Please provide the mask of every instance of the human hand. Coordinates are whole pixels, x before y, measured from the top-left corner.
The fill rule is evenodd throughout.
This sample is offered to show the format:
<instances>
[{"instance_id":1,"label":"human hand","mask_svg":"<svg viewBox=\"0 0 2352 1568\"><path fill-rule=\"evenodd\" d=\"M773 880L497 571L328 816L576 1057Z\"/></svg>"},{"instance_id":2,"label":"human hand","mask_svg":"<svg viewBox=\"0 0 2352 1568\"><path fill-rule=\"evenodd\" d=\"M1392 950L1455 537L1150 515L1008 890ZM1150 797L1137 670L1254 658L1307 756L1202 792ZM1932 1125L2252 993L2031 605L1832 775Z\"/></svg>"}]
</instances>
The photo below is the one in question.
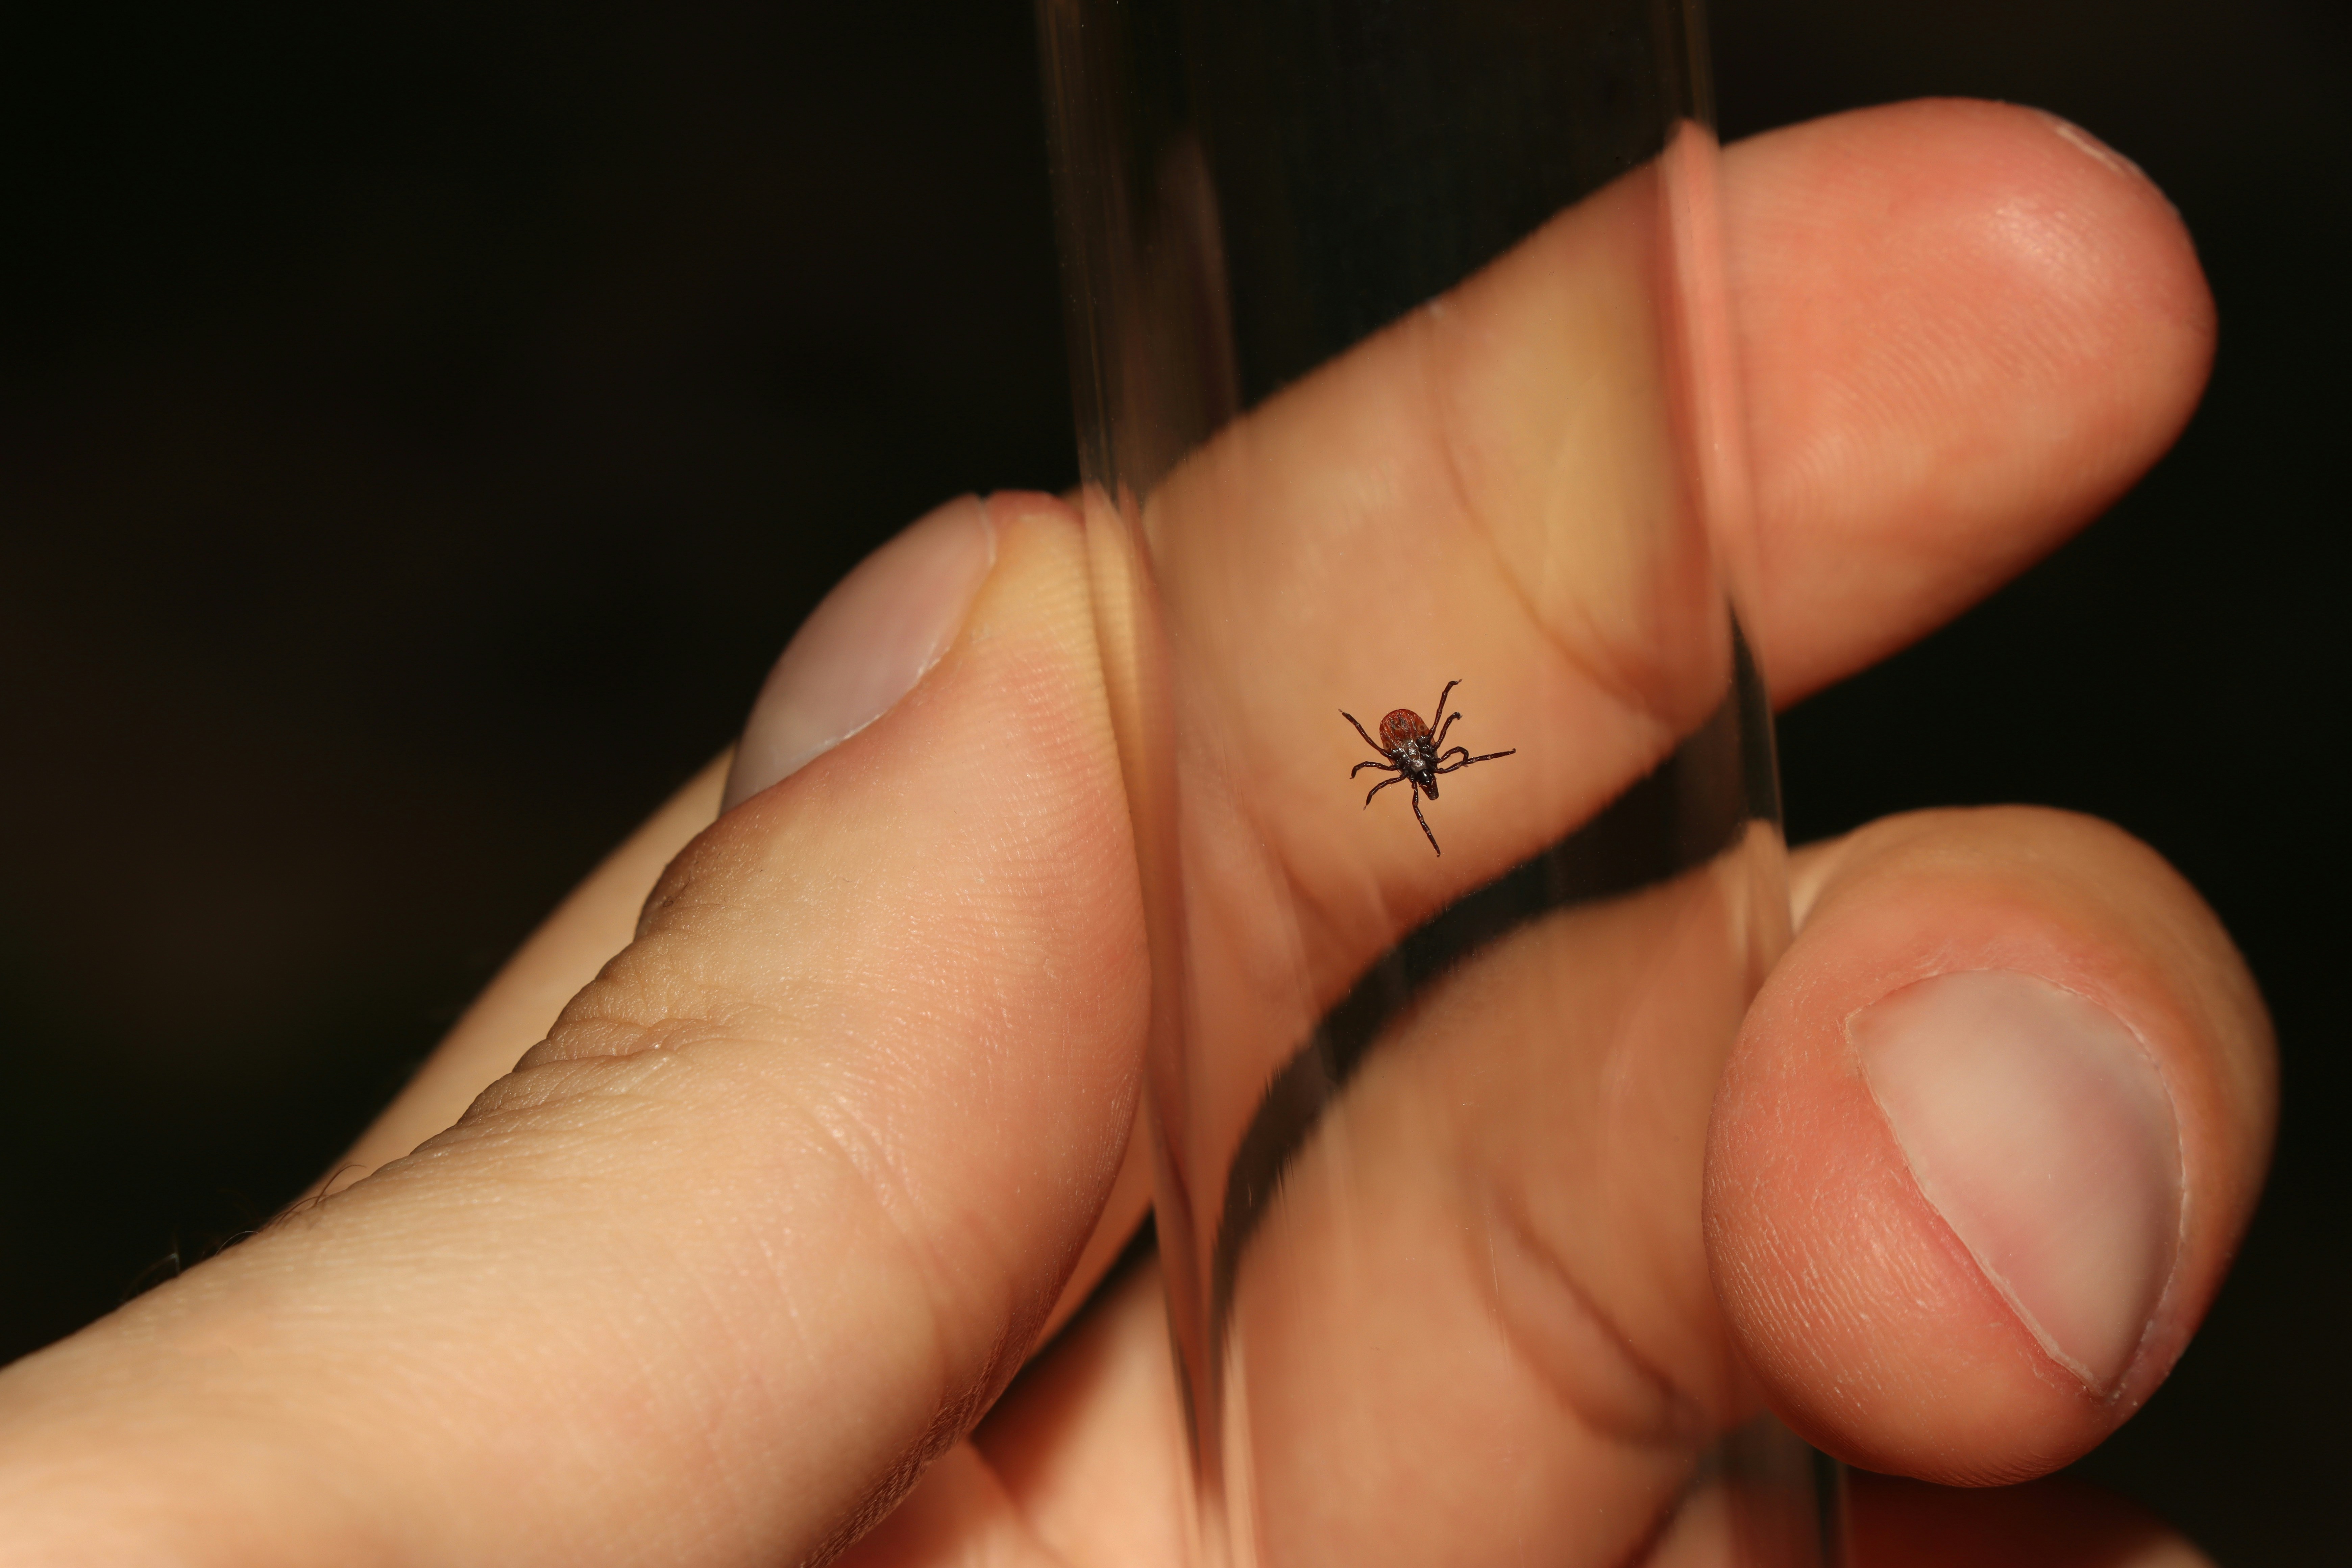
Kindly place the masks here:
<instances>
[{"instance_id":1,"label":"human hand","mask_svg":"<svg viewBox=\"0 0 2352 1568\"><path fill-rule=\"evenodd\" d=\"M806 628L754 713L726 817L713 774L676 800L542 930L353 1157L376 1173L0 1377L0 1544L25 1562L800 1561L851 1538L943 1454L863 1553L876 1560L1049 1548L1072 1562L1150 1555L1177 1543L1173 1396L1149 1279L1128 1279L965 1441L962 1434L1115 1251L1143 1204L1129 1142L1143 1023L1147 954L1080 547L1068 514L1039 497L940 513L863 568ZM1938 1480L2006 1479L2062 1462L2121 1421L2165 1373L2210 1297L2259 1181L2271 1115L2267 1032L2249 983L2195 896L2144 849L2078 818L2005 812L1899 819L1799 857L1800 935L1751 1012L1706 1152L1717 1178L1706 1250L1741 1345L1783 1409L1832 1449ZM2032 114L1938 104L1844 117L1734 149L1726 169L1770 574L1755 610L1776 694L1793 700L1916 637L2034 557L2107 500L2171 438L2202 383L2211 323L2186 240L2153 190ZM2177 1247L2158 1300L2099 1303L2096 1280L2044 1282L2146 1325L2096 1392L2052 1358L1922 1198L1900 1149L1830 1048L1848 1015L1917 974L1986 966L1985 954L2098 998L2157 1056L2179 1124L2179 1176L2111 1193L2111 1214L2178 1215ZM1946 1496L1898 1490L1871 1521L1948 1512ZM1679 1309L1712 1315L1704 1267Z\"/></svg>"}]
</instances>

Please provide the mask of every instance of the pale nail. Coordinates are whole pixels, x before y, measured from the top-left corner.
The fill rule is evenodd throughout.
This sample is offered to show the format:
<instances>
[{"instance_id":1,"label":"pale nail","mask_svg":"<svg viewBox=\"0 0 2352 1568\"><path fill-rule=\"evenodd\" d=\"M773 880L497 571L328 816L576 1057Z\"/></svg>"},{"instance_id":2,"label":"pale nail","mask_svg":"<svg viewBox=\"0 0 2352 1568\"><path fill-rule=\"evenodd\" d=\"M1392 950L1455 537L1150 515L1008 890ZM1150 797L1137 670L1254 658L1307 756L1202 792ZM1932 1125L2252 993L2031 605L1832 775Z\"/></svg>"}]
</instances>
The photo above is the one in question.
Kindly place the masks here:
<instances>
[{"instance_id":1,"label":"pale nail","mask_svg":"<svg viewBox=\"0 0 2352 1568\"><path fill-rule=\"evenodd\" d=\"M2121 1020L2080 994L2019 971L1957 971L1911 984L1855 1015L1848 1024L1865 1079L1924 1194L2049 1354L2099 1393L2112 1392L2132 1363L2174 1267L2181 1205L2181 1161L2172 1101L2148 1053Z\"/></svg>"},{"instance_id":2,"label":"pale nail","mask_svg":"<svg viewBox=\"0 0 2352 1568\"><path fill-rule=\"evenodd\" d=\"M982 502L966 496L935 510L868 556L832 590L801 626L762 685L737 748L720 809L727 809L771 786L878 719L899 700L946 652L961 628L971 602L995 559L994 536Z\"/></svg>"},{"instance_id":3,"label":"pale nail","mask_svg":"<svg viewBox=\"0 0 2352 1568\"><path fill-rule=\"evenodd\" d=\"M2125 174L2153 188L2154 183L2138 164L2081 127L2056 115L2042 111L2046 121L2060 138L2109 169Z\"/></svg>"}]
</instances>

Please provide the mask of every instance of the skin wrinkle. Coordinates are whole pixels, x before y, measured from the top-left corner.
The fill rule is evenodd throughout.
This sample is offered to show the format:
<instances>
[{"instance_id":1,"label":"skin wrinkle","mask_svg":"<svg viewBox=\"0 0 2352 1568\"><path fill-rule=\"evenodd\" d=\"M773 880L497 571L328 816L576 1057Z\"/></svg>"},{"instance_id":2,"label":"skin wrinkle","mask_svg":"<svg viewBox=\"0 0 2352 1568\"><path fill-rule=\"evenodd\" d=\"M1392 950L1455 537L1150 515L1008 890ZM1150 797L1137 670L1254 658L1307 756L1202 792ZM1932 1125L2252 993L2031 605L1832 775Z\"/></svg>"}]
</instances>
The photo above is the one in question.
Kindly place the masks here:
<instances>
[{"instance_id":1,"label":"skin wrinkle","mask_svg":"<svg viewBox=\"0 0 2352 1568\"><path fill-rule=\"evenodd\" d=\"M975 1443L952 1444L924 1479L919 1495L857 1548L851 1560L865 1568L883 1563L919 1563L943 1568L951 1563L966 1568L1068 1568L1067 1560L1047 1545L1034 1516L987 1455Z\"/></svg>"},{"instance_id":2,"label":"skin wrinkle","mask_svg":"<svg viewBox=\"0 0 2352 1568\"><path fill-rule=\"evenodd\" d=\"M909 1465L886 1478L868 1506L886 1511L936 1452L945 1447L1019 1364L1019 1347L1024 1350L1052 1298L1000 1315L1007 1327L980 1357L977 1380L958 1387L944 1325L955 1321L974 1281L950 1267L923 1220L930 1206L915 1195L888 1127L857 1115L857 1106L882 1108L888 1098L864 1091L887 1060L855 1067L847 1053L828 1053L825 1077L849 1070L852 1081L813 1100L787 1100L790 1113L814 1135L796 1142L799 1154L828 1158L851 1173L849 1190L865 1194L926 1294L924 1320L934 1327L926 1353L908 1356L908 1364L929 1363L925 1380L937 1389L935 1415ZM481 1127L503 1109L508 1121L579 1102L587 1095L629 1096L640 1091L653 1067L688 1061L728 1046L770 1057L773 1042L793 1037L792 1023L756 1005L737 1005L719 1021L667 1014L656 1024L635 1024L608 1015L564 1021L550 1042L550 1056L577 1047L583 1032L611 1053L528 1063L500 1086L512 1102L486 1106L466 1120ZM796 1326L803 1321L793 1280L776 1279L775 1299L794 1303L788 1315ZM984 1033L1000 1040L1006 1031L1002 996ZM771 1026L747 1035L740 1029L745 1017L761 1017ZM658 1065L645 1062L656 1050L663 1053ZM802 1331L803 1354L814 1352ZM627 1064L630 1070L616 1073L609 1064ZM999 1251L997 1271L1007 1271Z\"/></svg>"},{"instance_id":3,"label":"skin wrinkle","mask_svg":"<svg viewBox=\"0 0 2352 1568\"><path fill-rule=\"evenodd\" d=\"M953 973L959 951L965 956L962 970L985 975L991 1004L981 1008L980 1034L998 1043L975 1055L962 1068L968 1079L978 1080L1011 1052L1006 1016L1010 1008L1011 977L996 967L972 964L969 957L981 952L1000 952L1010 946L1001 910L1022 908L1030 878L990 881L983 877L981 888L956 890L955 902L980 912L982 923L950 946L939 966ZM866 1158L854 1157L904 1233L918 1227L912 1212L926 1206L908 1193L905 1172L891 1169L888 1152L898 1142L883 1121L868 1121L854 1130L836 1125L833 1133L844 1147L869 1151ZM889 1096L849 1094L847 1103L863 1104L878 1112L886 1110ZM862 1080L876 1083L893 1066L907 1065L902 1056L897 1063L877 1060ZM904 965L894 962L876 965L887 973L873 979L904 980ZM1059 710L1064 705L1055 699L1041 699L1034 707ZM1023 781L1053 776L1053 769L1030 772ZM835 1110L845 1110L845 1096L829 1097ZM911 1043L923 1034L910 1029L903 1037ZM668 904L676 910L685 900L674 897Z\"/></svg>"},{"instance_id":4,"label":"skin wrinkle","mask_svg":"<svg viewBox=\"0 0 2352 1568\"><path fill-rule=\"evenodd\" d=\"M772 1184L756 1178L762 1168L796 1178L803 1157L829 1158L856 1176L852 1190L866 1191L866 1173L853 1154L806 1106L785 1104L774 1108L754 1134L749 1129L738 1131L730 1141L744 1157L739 1162L708 1162L717 1170L744 1169L745 1184L751 1191L789 1193L808 1184L804 1178ZM642 1114L666 1113L665 1126L674 1127L678 1118L698 1119L694 1138L707 1142L720 1130L698 1123L694 1096L673 1095L652 1100L626 1089L611 1090L615 1099L634 1099ZM511 1142L546 1142L551 1131L569 1138L581 1130L526 1124L511 1131L487 1128ZM516 1170L510 1162L500 1168L499 1187L510 1188L531 1182L530 1169ZM757 1237L763 1256L774 1257L774 1249L764 1226L740 1232ZM771 1282L789 1300L785 1277L772 1274ZM521 1121L518 1115L495 1111L482 1120ZM528 1108L533 1116L557 1101L548 1101ZM759 1050L764 1042L733 1042ZM567 1184L574 1179L569 1172L555 1181ZM424 1151L436 1152L437 1139ZM385 1168L391 1173L405 1163ZM463 1124L451 1134L466 1131ZM601 1071L602 1061L591 1065ZM803 1136L793 1136L796 1126Z\"/></svg>"},{"instance_id":5,"label":"skin wrinkle","mask_svg":"<svg viewBox=\"0 0 2352 1568\"><path fill-rule=\"evenodd\" d=\"M889 1190L899 1194L900 1201L888 1206L891 1216L912 1245L920 1235L929 1234L942 1240L950 1236L968 1247L988 1238L985 1258L961 1271L955 1268L941 1247L929 1248L925 1278L934 1284L934 1301L952 1301L961 1284L967 1292L974 1278L1017 1279L1019 1272L1006 1239L997 1237L986 1224L940 1224L939 1215L960 1206L961 1193L950 1193L946 1204L927 1195L904 1167L892 1170ZM1043 1287L1044 1303L1025 1302L1009 1317L1024 1327L1007 1332L1026 1342L1037 1325L1024 1321L1033 1312L1040 1323L1076 1255L1075 1247L1049 1285ZM891 1163L890 1150L905 1147L905 1141L868 1123L865 1131L879 1162ZM1016 1176L1012 1184L1016 1190L1021 1184ZM881 1096L868 1097L878 1104Z\"/></svg>"},{"instance_id":6,"label":"skin wrinkle","mask_svg":"<svg viewBox=\"0 0 2352 1568\"><path fill-rule=\"evenodd\" d=\"M812 1152L830 1156L854 1174L848 1190L864 1194L885 1223L878 1235L871 1226L864 1229L866 1256L871 1260L873 1246L885 1235L891 1237L925 1298L926 1310L918 1316L926 1331L923 1345L911 1348L903 1342L894 1348L894 1356L910 1370L920 1369L919 1381L932 1388L935 1415L909 1457L915 1467L902 1477L896 1471L883 1479L881 1487L898 1487L881 1506L887 1510L935 1454L934 1436L941 1421L982 1396L981 1390L997 1381L1002 1348L992 1348L980 1358L978 1381L961 1385L954 1369L965 1360L953 1349L956 1292L933 1248L923 1247L902 1213L905 1205L893 1205L875 1180L871 1161L862 1160L839 1126L809 1105L801 1119L818 1134L806 1144ZM787 1303L805 1359L823 1353L809 1337L800 1306L798 1269L773 1278L773 1299Z\"/></svg>"},{"instance_id":7,"label":"skin wrinkle","mask_svg":"<svg viewBox=\"0 0 2352 1568\"><path fill-rule=\"evenodd\" d=\"M1525 618L1566 669L1580 674L1593 690L1608 695L1617 710L1618 722L1627 735L1646 735L1652 763L1671 748L1672 739L1652 703L1643 700L1633 678L1613 660L1604 673L1591 650L1579 647L1543 614L1510 562L1488 514L1478 505L1463 460L1463 422L1442 389L1452 383L1438 365L1442 346L1434 340L1441 318L1425 310L1410 319L1406 342L1413 346L1411 358L1421 373L1416 379L1428 412L1426 422L1436 433L1444 476L1458 515L1485 543L1497 579L1507 586Z\"/></svg>"},{"instance_id":8,"label":"skin wrinkle","mask_svg":"<svg viewBox=\"0 0 2352 1568\"><path fill-rule=\"evenodd\" d=\"M1599 1142L1606 1148L1616 1143L1622 1115L1640 1115L1640 1107L1633 1098L1640 1090L1641 1067L1637 1048L1622 1027L1609 1032L1598 1077L1601 1110L1594 1121ZM1717 1386L1712 1394L1683 1383L1668 1381L1669 1390L1697 1410L1722 1414L1726 1390L1737 1388L1740 1375L1717 1366L1701 1369L1694 1361L1692 1371L1704 1371ZM1656 994L1659 988L1652 979L1665 963L1664 952L1672 939L1664 937L1637 959L1644 976L1624 987L1627 994L1635 998ZM1612 1196L1624 1188L1619 1174L1629 1163L1638 1168L1638 1158L1630 1162L1612 1157L1601 1162ZM1685 1301L1699 1316L1712 1314L1714 1306L1702 1293ZM1615 1322L1603 1320L1639 1365L1641 1359ZM1686 1324L1688 1338L1700 1343L1712 1337L1706 1328ZM1704 1230L1695 1238L1701 1251L1700 1270L1704 1274Z\"/></svg>"},{"instance_id":9,"label":"skin wrinkle","mask_svg":"<svg viewBox=\"0 0 2352 1568\"><path fill-rule=\"evenodd\" d=\"M555 1031L518 1061L515 1076L569 1063L602 1059L621 1060L661 1052L675 1057L706 1042L750 1043L771 1037L773 1032L790 1027L790 1019L762 1004L740 1002L714 1015L708 1011L662 1012L652 1017L635 1018L606 1015L561 1019Z\"/></svg>"},{"instance_id":10,"label":"skin wrinkle","mask_svg":"<svg viewBox=\"0 0 2352 1568\"><path fill-rule=\"evenodd\" d=\"M1640 1353L1614 1319L1606 1313L1532 1231L1520 1205L1490 1184L1486 1213L1515 1240L1521 1254L1555 1281L1640 1382L1654 1394L1665 1417L1655 1429L1637 1433L1587 1408L1528 1343L1517 1313L1499 1312L1512 1353L1595 1434L1631 1445L1664 1447L1690 1447L1705 1427L1704 1401L1672 1379Z\"/></svg>"}]
</instances>

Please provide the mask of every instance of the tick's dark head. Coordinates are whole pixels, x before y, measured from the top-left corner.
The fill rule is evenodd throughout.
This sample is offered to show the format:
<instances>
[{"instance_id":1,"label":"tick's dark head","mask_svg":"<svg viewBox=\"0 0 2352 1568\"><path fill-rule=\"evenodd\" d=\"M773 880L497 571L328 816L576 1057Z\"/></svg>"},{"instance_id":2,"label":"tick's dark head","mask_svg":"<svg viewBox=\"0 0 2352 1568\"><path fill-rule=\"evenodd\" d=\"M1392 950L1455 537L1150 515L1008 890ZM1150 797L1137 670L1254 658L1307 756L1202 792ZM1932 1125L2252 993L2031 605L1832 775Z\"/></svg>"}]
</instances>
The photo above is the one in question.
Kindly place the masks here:
<instances>
[{"instance_id":1,"label":"tick's dark head","mask_svg":"<svg viewBox=\"0 0 2352 1568\"><path fill-rule=\"evenodd\" d=\"M1379 730L1381 748L1391 754L1420 742L1427 741L1430 735L1429 728L1419 716L1412 710L1400 709L1390 712L1381 720Z\"/></svg>"}]
</instances>

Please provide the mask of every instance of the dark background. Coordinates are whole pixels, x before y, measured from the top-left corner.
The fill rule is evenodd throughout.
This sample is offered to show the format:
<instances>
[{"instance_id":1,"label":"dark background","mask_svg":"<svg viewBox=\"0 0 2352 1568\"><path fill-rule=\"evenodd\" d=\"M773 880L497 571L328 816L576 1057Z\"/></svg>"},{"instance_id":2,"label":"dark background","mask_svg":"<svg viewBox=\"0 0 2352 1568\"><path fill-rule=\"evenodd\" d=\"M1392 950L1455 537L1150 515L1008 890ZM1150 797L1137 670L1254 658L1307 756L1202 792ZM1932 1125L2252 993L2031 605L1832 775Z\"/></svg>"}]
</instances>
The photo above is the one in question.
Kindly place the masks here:
<instances>
[{"instance_id":1,"label":"dark background","mask_svg":"<svg viewBox=\"0 0 2352 1568\"><path fill-rule=\"evenodd\" d=\"M822 591L875 542L956 490L1068 483L1074 469L1030 18L1020 0L838 6L423 4L390 8L89 4L0 18L0 1360L65 1332L274 1211L347 1144L510 948L604 850L729 738L768 663ZM2077 542L1948 631L1786 718L1783 763L1793 831L1812 837L1920 804L2033 799L2105 815L2150 840L2200 884L2242 942L2276 1012L2286 1063L2277 1172L2234 1279L2166 1391L2083 1470L2158 1506L2228 1564L2352 1562L2344 1512L2352 1162L2331 1121L2347 1093L2340 997L2323 984L2345 948L2347 640L2336 468L2347 450L2352 26L2318 0L1718 1L1713 30L1726 134L1920 93L1975 93L2053 108L2139 160L2183 208L2221 302L2221 352L2204 410L2150 479Z\"/></svg>"}]
</instances>

